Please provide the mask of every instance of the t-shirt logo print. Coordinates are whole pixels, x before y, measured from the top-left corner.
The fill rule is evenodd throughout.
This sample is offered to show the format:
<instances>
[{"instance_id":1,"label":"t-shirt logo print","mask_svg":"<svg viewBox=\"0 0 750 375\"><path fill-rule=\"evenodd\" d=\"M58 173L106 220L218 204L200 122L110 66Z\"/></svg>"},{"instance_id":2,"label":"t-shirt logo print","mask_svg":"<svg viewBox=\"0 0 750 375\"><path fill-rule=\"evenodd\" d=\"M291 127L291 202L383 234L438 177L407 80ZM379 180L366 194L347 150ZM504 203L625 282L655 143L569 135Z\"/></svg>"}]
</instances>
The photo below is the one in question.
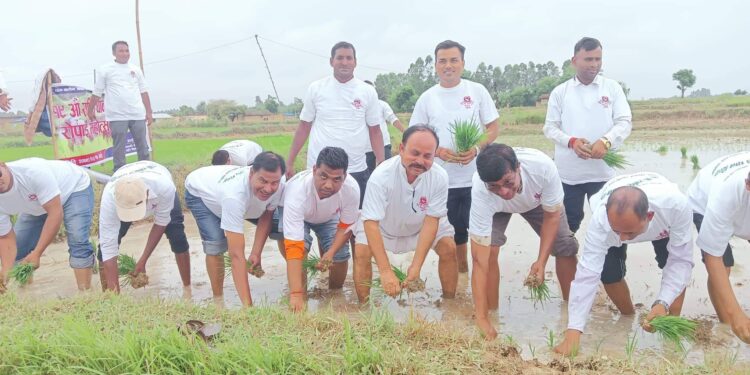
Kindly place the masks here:
<instances>
[{"instance_id":1,"label":"t-shirt logo print","mask_svg":"<svg viewBox=\"0 0 750 375\"><path fill-rule=\"evenodd\" d=\"M353 106L357 109L361 109L363 107L362 103L360 99L355 99L352 103Z\"/></svg>"},{"instance_id":2,"label":"t-shirt logo print","mask_svg":"<svg viewBox=\"0 0 750 375\"><path fill-rule=\"evenodd\" d=\"M541 202L542 193L540 192L538 192L534 194L534 198L537 203Z\"/></svg>"},{"instance_id":3,"label":"t-shirt logo print","mask_svg":"<svg viewBox=\"0 0 750 375\"><path fill-rule=\"evenodd\" d=\"M36 194L30 194L28 197L29 201L37 201L38 197Z\"/></svg>"},{"instance_id":4,"label":"t-shirt logo print","mask_svg":"<svg viewBox=\"0 0 750 375\"><path fill-rule=\"evenodd\" d=\"M474 102L472 100L471 96L465 96L462 101L461 104L462 105L467 109L469 109L473 106Z\"/></svg>"},{"instance_id":5,"label":"t-shirt logo print","mask_svg":"<svg viewBox=\"0 0 750 375\"><path fill-rule=\"evenodd\" d=\"M419 199L418 207L419 207L421 211L425 211L426 210L428 206L428 202L427 197L423 196Z\"/></svg>"},{"instance_id":6,"label":"t-shirt logo print","mask_svg":"<svg viewBox=\"0 0 750 375\"><path fill-rule=\"evenodd\" d=\"M610 103L609 102L609 97L607 96L602 96L600 100L597 102L600 104L605 108L608 108Z\"/></svg>"},{"instance_id":7,"label":"t-shirt logo print","mask_svg":"<svg viewBox=\"0 0 750 375\"><path fill-rule=\"evenodd\" d=\"M666 229L665 229L661 231L657 237L657 239L661 239L668 238L669 236L669 231Z\"/></svg>"}]
</instances>

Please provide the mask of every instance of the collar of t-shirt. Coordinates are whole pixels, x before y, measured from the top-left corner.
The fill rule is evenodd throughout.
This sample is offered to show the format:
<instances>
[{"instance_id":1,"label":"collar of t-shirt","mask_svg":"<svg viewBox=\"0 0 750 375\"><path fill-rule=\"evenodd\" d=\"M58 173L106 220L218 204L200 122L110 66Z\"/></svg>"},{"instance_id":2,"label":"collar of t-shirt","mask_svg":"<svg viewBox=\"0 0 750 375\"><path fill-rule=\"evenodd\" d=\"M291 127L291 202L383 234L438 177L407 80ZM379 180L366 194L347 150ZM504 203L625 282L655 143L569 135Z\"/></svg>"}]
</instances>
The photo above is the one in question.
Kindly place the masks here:
<instances>
[{"instance_id":1,"label":"collar of t-shirt","mask_svg":"<svg viewBox=\"0 0 750 375\"><path fill-rule=\"evenodd\" d=\"M583 84L578 78L576 74L575 76L574 74L573 81L574 86L585 85L583 86L588 86L592 84L594 84L600 86L602 83L603 77L599 74L597 74L597 75L592 82L588 85Z\"/></svg>"},{"instance_id":2,"label":"collar of t-shirt","mask_svg":"<svg viewBox=\"0 0 750 375\"><path fill-rule=\"evenodd\" d=\"M413 183L408 183L408 177L406 169L401 161L404 159L400 159L398 163L398 169L399 173L398 173L402 186L411 192L416 189L420 182L423 178L429 171L429 169L417 176Z\"/></svg>"}]
</instances>

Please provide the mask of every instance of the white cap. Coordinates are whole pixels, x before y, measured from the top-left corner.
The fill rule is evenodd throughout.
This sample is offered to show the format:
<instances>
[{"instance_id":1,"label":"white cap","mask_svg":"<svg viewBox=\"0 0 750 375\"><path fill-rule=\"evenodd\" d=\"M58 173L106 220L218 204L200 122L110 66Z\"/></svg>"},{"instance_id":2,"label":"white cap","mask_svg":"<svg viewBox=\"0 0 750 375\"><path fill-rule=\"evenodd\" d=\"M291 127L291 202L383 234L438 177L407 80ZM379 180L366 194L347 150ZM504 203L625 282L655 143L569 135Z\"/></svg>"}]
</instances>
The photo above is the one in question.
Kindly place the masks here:
<instances>
[{"instance_id":1,"label":"white cap","mask_svg":"<svg viewBox=\"0 0 750 375\"><path fill-rule=\"evenodd\" d=\"M147 187L143 181L139 178L131 176L126 176L114 182L115 186L114 191L114 195L117 215L121 221L128 222L132 222L140 220L146 216L147 210Z\"/></svg>"}]
</instances>

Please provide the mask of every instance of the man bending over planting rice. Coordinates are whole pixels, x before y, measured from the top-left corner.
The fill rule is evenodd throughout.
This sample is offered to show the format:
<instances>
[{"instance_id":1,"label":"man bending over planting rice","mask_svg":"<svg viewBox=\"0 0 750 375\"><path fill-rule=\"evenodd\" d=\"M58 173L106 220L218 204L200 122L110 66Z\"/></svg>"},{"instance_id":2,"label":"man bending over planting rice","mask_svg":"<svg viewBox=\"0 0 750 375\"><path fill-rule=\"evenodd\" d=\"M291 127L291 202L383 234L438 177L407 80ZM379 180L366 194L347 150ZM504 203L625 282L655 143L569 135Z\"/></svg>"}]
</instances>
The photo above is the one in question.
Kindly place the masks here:
<instances>
[{"instance_id":1,"label":"man bending over planting rice","mask_svg":"<svg viewBox=\"0 0 750 375\"><path fill-rule=\"evenodd\" d=\"M185 182L185 200L196 221L206 255L206 265L214 298L223 297L224 271L224 263L223 254L228 250L230 255L233 279L243 305L251 307L252 301L248 280L248 262L254 267L260 267L261 255L266 239L272 232L274 211L280 203L283 190L282 177L285 171L285 165L282 157L272 152L262 152L254 160L252 166L243 167L233 166L210 166L197 169L188 175ZM257 219L255 237L249 258L245 258L244 220Z\"/></svg>"},{"instance_id":2,"label":"man bending over planting rice","mask_svg":"<svg viewBox=\"0 0 750 375\"><path fill-rule=\"evenodd\" d=\"M251 164L257 155L264 151L262 147L253 141L241 139L229 142L223 146L213 154L211 165L224 165L247 166Z\"/></svg>"},{"instance_id":3,"label":"man bending over planting rice","mask_svg":"<svg viewBox=\"0 0 750 375\"><path fill-rule=\"evenodd\" d=\"M568 299L570 284L573 279L577 262L578 243L568 226L563 205L563 190L554 162L541 151L525 148L514 148L501 144L490 144L481 151L477 159L477 172L473 177L471 216L469 228L473 263L472 286L477 323L486 338L494 338L497 334L488 317L488 309L498 309L500 275L498 261L499 250L507 240L505 232L513 213L520 213L540 237L539 258L530 266L529 277L538 285L544 282L545 266L551 254L556 256L556 272L564 300Z\"/></svg>"},{"instance_id":4,"label":"man bending over planting rice","mask_svg":"<svg viewBox=\"0 0 750 375\"><path fill-rule=\"evenodd\" d=\"M33 264L34 268L39 268L41 255L56 237L62 223L64 224L70 256L69 263L74 272L79 291L90 289L94 254L92 245L89 240L94 204L94 194L90 179L85 170L67 161L47 160L36 158L27 158L7 163L0 162L0 259L2 263L2 277L6 278L15 261ZM18 215L14 227L11 222L11 215Z\"/></svg>"},{"instance_id":5,"label":"man bending over planting rice","mask_svg":"<svg viewBox=\"0 0 750 375\"><path fill-rule=\"evenodd\" d=\"M151 161L140 161L123 166L115 172L103 191L100 205L99 226L99 241L100 247L99 258L103 265L100 275L103 289L119 291L118 263L119 245L133 222L153 216L154 220L143 251L132 274L137 275L146 272L146 263L164 234L168 238L178 269L184 287L189 287L191 281L189 247L185 232L182 209L171 174L164 166Z\"/></svg>"},{"instance_id":6,"label":"man bending over planting rice","mask_svg":"<svg viewBox=\"0 0 750 375\"><path fill-rule=\"evenodd\" d=\"M459 272L468 272L467 249L472 180L472 176L476 170L475 159L481 148L494 142L498 135L498 112L488 91L482 84L463 79L465 47L455 41L447 40L438 44L435 49L435 70L439 78L439 83L424 92L417 101L409 125L424 124L434 127L439 137L440 146L435 154L437 164L444 168L449 177L447 205L447 217L455 232L454 240L457 246L457 259Z\"/></svg>"},{"instance_id":7,"label":"man bending over planting rice","mask_svg":"<svg viewBox=\"0 0 750 375\"><path fill-rule=\"evenodd\" d=\"M568 309L569 319L564 341L555 348L556 352L567 355L578 349L580 339L597 292L599 278L605 284L619 284L617 289L607 289L610 298L624 316L635 314L627 284L624 279L626 271L626 252L608 252L608 248L626 243L652 242L659 268L663 270L661 287L657 298L645 320L650 321L656 316L671 315L679 317L684 299L686 286L690 280L693 264L691 223L692 211L687 199L676 185L656 173L644 172L628 175L619 176L607 182L601 190L591 198L592 217L587 229L583 251L571 289Z\"/></svg>"},{"instance_id":8,"label":"man bending over planting rice","mask_svg":"<svg viewBox=\"0 0 750 375\"><path fill-rule=\"evenodd\" d=\"M389 159L376 168L369 180L360 218L356 229L354 258L354 281L360 303L368 302L372 276L372 257L376 262L380 273L381 283L386 295L397 296L403 287L420 282L420 273L429 249L434 249L439 258L438 270L444 298L454 298L456 290L458 276L455 252L454 231L447 219L448 176L445 170L432 163L439 143L438 136L430 126L416 125L408 127L403 135L398 156ZM389 262L386 250L396 253L415 252L403 284L398 280Z\"/></svg>"},{"instance_id":9,"label":"man bending over planting rice","mask_svg":"<svg viewBox=\"0 0 750 375\"><path fill-rule=\"evenodd\" d=\"M309 252L312 241L311 230L319 240L321 258L316 266L319 271L329 270L329 288L338 289L342 287L346 277L350 255L348 241L351 235L350 226L356 223L359 215L359 187L355 179L347 173L348 159L346 152L339 147L325 147L321 151L313 168L297 174L285 184L282 226L284 238L284 255L287 261L287 266L290 295L290 307L295 311L303 310L305 293L303 262Z\"/></svg>"},{"instance_id":10,"label":"man bending over planting rice","mask_svg":"<svg viewBox=\"0 0 750 375\"><path fill-rule=\"evenodd\" d=\"M729 278L731 267L735 264L729 241L733 235L750 241L750 152L743 152L719 158L706 166L700 171L688 190L687 195L693 211L693 221L699 232L696 243L702 250L702 255L708 274L708 292L720 321L730 324L735 334L746 343L750 343L750 319L743 311L734 293Z\"/></svg>"}]
</instances>

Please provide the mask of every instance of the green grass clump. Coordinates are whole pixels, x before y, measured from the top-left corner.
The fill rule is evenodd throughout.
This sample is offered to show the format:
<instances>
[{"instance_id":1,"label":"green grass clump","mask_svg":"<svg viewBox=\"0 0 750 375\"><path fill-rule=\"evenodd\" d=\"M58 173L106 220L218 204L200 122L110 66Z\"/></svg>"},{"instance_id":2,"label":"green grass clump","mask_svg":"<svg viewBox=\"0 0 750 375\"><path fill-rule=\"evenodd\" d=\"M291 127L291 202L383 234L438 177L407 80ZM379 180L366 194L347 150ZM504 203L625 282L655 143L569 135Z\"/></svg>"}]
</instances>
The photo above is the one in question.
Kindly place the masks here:
<instances>
[{"instance_id":1,"label":"green grass clump","mask_svg":"<svg viewBox=\"0 0 750 375\"><path fill-rule=\"evenodd\" d=\"M678 316L657 316L648 322L654 330L654 332L659 334L662 339L673 344L680 349L684 349L683 344L683 339L692 342L695 338L695 333L697 326L697 322Z\"/></svg>"},{"instance_id":2,"label":"green grass clump","mask_svg":"<svg viewBox=\"0 0 750 375\"><path fill-rule=\"evenodd\" d=\"M658 153L663 155L667 153L668 151L668 147L666 145L662 145L655 151Z\"/></svg>"},{"instance_id":3,"label":"green grass clump","mask_svg":"<svg viewBox=\"0 0 750 375\"><path fill-rule=\"evenodd\" d=\"M14 266L11 270L9 274L10 277L15 280L18 284L22 285L26 285L30 281L34 271L34 266L29 263L21 263Z\"/></svg>"},{"instance_id":4,"label":"green grass clump","mask_svg":"<svg viewBox=\"0 0 750 375\"><path fill-rule=\"evenodd\" d=\"M683 159L687 159L688 158L687 153L687 147L683 146L680 149L681 154L681 158Z\"/></svg>"},{"instance_id":5,"label":"green grass clump","mask_svg":"<svg viewBox=\"0 0 750 375\"><path fill-rule=\"evenodd\" d=\"M700 168L699 160L698 156L694 154L690 158L690 160L692 164L692 168L695 170L699 170Z\"/></svg>"},{"instance_id":6,"label":"green grass clump","mask_svg":"<svg viewBox=\"0 0 750 375\"><path fill-rule=\"evenodd\" d=\"M628 166L632 165L619 150L609 150L602 159L609 166L613 168L620 169L624 169Z\"/></svg>"},{"instance_id":7,"label":"green grass clump","mask_svg":"<svg viewBox=\"0 0 750 375\"><path fill-rule=\"evenodd\" d=\"M462 153L468 151L477 145L484 138L484 132L473 118L470 120L457 120L451 123L449 129L454 137L454 145L457 153Z\"/></svg>"}]
</instances>

